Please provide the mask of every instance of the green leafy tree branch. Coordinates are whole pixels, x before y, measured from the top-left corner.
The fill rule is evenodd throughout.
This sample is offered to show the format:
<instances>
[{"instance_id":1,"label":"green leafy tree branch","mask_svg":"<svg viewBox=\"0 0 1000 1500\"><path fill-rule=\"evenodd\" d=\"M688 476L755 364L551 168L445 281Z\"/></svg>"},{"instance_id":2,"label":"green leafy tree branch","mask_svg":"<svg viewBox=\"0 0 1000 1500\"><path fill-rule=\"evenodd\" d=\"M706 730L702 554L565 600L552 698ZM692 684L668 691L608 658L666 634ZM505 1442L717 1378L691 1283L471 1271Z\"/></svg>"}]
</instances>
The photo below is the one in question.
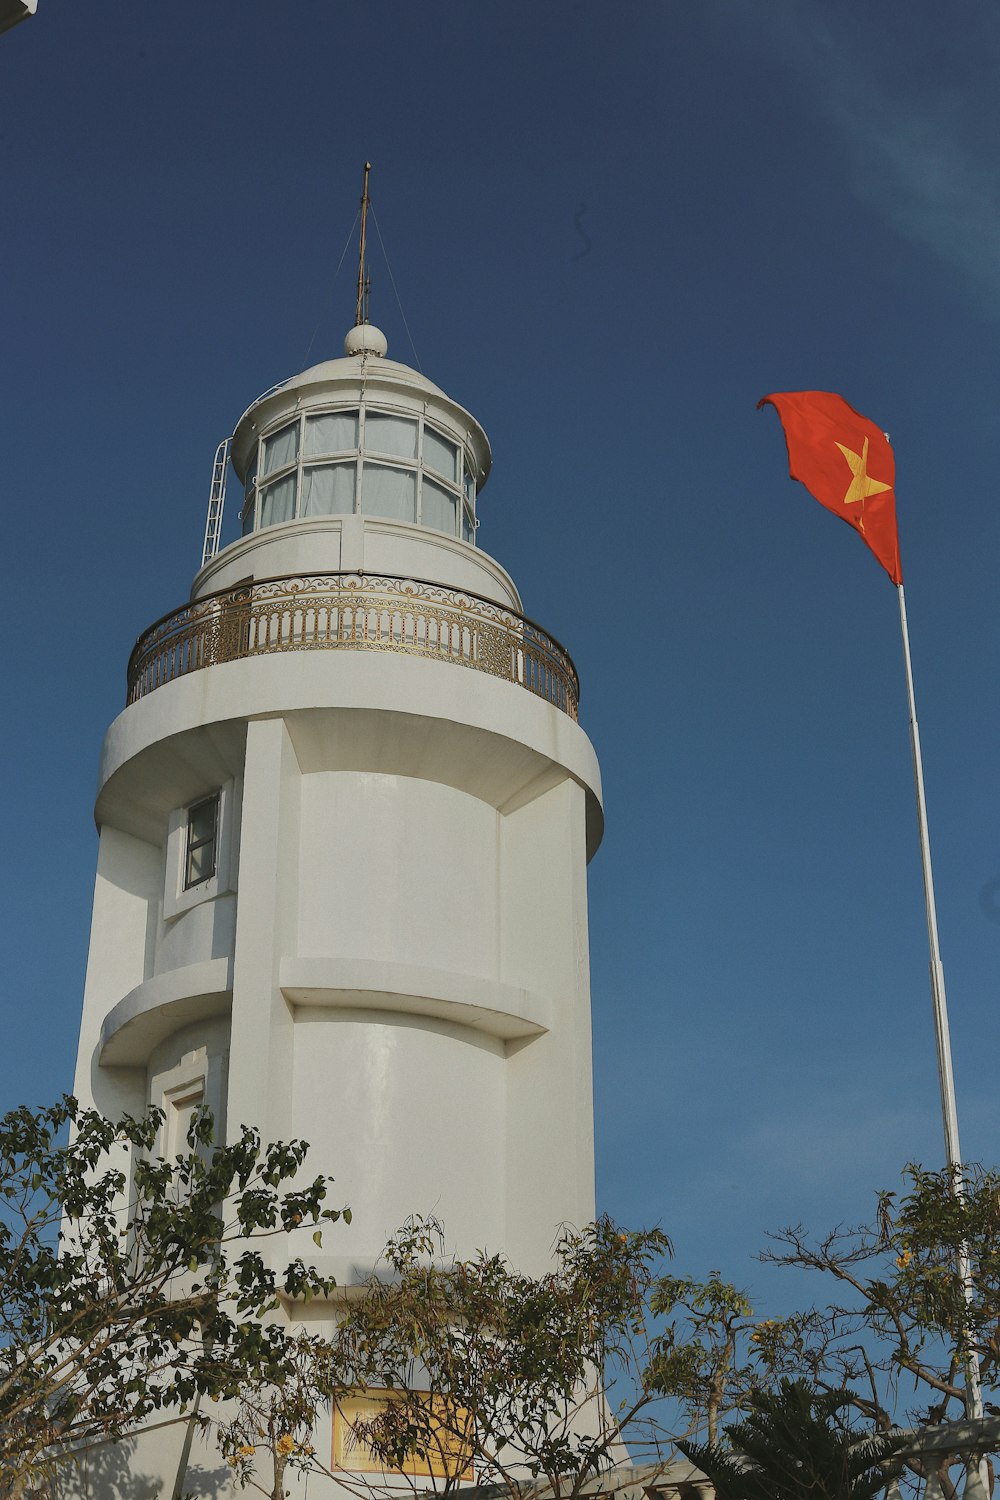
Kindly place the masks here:
<instances>
[{"instance_id":1,"label":"green leafy tree branch","mask_svg":"<svg viewBox=\"0 0 1000 1500\"><path fill-rule=\"evenodd\" d=\"M81 1443L123 1437L155 1412L188 1410L198 1397L233 1398L248 1371L262 1371L281 1381L291 1353L288 1332L271 1314L281 1297L298 1298L307 1290L328 1293L331 1285L297 1257L280 1274L267 1266L258 1242L308 1223L322 1224L350 1213L325 1206L330 1178L300 1179L308 1147L301 1140L263 1146L256 1132L245 1127L233 1143L213 1146L211 1117L203 1111L192 1123L186 1151L169 1161L155 1153L164 1118L160 1110L111 1122L67 1097L49 1109L17 1109L0 1118L0 1478L8 1490L72 1457Z\"/></svg>"}]
</instances>

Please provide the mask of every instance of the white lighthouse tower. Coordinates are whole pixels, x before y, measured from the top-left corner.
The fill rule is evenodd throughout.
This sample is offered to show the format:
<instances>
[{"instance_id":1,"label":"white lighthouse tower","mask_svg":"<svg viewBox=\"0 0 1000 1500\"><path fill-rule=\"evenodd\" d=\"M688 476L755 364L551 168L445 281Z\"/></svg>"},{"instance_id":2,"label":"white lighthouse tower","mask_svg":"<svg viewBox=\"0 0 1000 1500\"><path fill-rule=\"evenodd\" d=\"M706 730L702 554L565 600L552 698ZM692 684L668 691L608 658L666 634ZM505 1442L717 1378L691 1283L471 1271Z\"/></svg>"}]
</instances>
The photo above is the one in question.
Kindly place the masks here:
<instances>
[{"instance_id":1,"label":"white lighthouse tower","mask_svg":"<svg viewBox=\"0 0 1000 1500\"><path fill-rule=\"evenodd\" d=\"M457 1255L501 1250L525 1273L547 1269L557 1226L594 1217L593 1149L586 867L602 832L598 762L577 720L578 680L567 652L525 616L511 576L476 545L477 509L491 466L489 443L477 420L421 374L386 357L386 338L364 319L363 285L343 354L285 381L250 406L217 457L204 554L188 603L149 627L128 665L128 704L105 738L96 811L100 848L75 1093L107 1114L164 1107L168 1150L182 1145L191 1109L209 1104L221 1132L249 1122L268 1140L305 1137L313 1170L332 1172L354 1222L327 1232L319 1268L347 1285L369 1270L389 1234L412 1213L436 1215ZM218 549L228 459L244 489L240 538Z\"/></svg>"}]
</instances>

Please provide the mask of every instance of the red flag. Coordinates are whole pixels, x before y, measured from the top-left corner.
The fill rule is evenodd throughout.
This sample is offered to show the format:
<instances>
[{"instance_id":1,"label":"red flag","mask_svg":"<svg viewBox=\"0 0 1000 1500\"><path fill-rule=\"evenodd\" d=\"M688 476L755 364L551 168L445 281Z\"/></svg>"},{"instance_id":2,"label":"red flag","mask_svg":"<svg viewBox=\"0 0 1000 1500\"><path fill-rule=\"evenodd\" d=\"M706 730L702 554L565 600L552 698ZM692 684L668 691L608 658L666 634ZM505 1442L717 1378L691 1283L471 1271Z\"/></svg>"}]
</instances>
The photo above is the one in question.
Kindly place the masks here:
<instances>
[{"instance_id":1,"label":"red flag","mask_svg":"<svg viewBox=\"0 0 1000 1500\"><path fill-rule=\"evenodd\" d=\"M894 457L887 436L876 424L859 414L838 394L819 391L775 393L762 398L757 409L768 403L776 407L784 430L789 458L789 476L803 483L815 499L858 531L895 584L902 583L894 493Z\"/></svg>"}]
</instances>

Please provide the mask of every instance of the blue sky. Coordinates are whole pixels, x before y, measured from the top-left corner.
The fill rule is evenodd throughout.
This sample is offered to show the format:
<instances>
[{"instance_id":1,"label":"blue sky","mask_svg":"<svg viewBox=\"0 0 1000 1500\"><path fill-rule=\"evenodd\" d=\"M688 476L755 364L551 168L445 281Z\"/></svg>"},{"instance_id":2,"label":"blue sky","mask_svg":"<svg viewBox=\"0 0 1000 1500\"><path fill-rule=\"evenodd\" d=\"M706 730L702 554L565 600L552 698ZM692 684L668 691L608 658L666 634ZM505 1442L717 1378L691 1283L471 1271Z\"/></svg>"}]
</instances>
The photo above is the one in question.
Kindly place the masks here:
<instances>
[{"instance_id":1,"label":"blue sky","mask_svg":"<svg viewBox=\"0 0 1000 1500\"><path fill-rule=\"evenodd\" d=\"M779 1309L788 1285L754 1261L767 1227L857 1219L909 1158L936 1165L942 1154L903 676L895 592L862 543L788 480L777 416L754 406L770 390L835 389L891 433L964 1146L967 1157L997 1163L1000 903L995 602L998 436L1000 21L992 4L877 6L866 0L491 3L135 3L40 0L38 17L0 38L3 199L4 691L8 770L3 890L6 990L0 1104L49 1099L71 1083L96 851L91 809L100 739L123 701L125 662L136 634L185 597L199 559L213 449L261 389L338 350L353 313L350 258L334 279L369 157L377 219L423 370L484 422L495 452L478 538L514 574L529 612L569 646L582 675L582 718L603 763L608 835L590 871L599 1205L629 1223L663 1221L684 1271L717 1267ZM413 356L376 243L371 310L399 359Z\"/></svg>"}]
</instances>

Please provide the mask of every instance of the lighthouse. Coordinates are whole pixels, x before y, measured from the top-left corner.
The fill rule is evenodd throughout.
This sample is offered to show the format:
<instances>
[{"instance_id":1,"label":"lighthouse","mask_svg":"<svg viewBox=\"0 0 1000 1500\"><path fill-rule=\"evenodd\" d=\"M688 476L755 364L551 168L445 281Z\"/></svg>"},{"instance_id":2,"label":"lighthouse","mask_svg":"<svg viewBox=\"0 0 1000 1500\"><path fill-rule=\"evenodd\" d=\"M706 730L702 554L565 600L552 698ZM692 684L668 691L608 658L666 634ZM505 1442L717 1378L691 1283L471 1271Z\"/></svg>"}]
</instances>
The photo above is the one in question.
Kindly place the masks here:
<instances>
[{"instance_id":1,"label":"lighthouse","mask_svg":"<svg viewBox=\"0 0 1000 1500\"><path fill-rule=\"evenodd\" d=\"M547 1270L558 1225L587 1223L595 1214L586 866L603 834L599 772L594 750L578 721L579 681L568 651L525 614L513 577L477 543L492 454L480 422L421 373L388 357L386 337L367 320L362 248L357 314L342 353L280 383L253 402L217 453L202 556L187 602L143 631L128 662L127 704L105 736L96 809L100 843L75 1093L108 1116L162 1107L165 1151L182 1149L192 1110L208 1105L220 1136L253 1124L265 1140L305 1138L312 1170L331 1172L354 1220L327 1232L317 1267L346 1287L368 1274L388 1236L411 1214L434 1215L455 1255L500 1251L529 1275ZM238 536L220 547L227 480L241 487Z\"/></svg>"}]
</instances>

